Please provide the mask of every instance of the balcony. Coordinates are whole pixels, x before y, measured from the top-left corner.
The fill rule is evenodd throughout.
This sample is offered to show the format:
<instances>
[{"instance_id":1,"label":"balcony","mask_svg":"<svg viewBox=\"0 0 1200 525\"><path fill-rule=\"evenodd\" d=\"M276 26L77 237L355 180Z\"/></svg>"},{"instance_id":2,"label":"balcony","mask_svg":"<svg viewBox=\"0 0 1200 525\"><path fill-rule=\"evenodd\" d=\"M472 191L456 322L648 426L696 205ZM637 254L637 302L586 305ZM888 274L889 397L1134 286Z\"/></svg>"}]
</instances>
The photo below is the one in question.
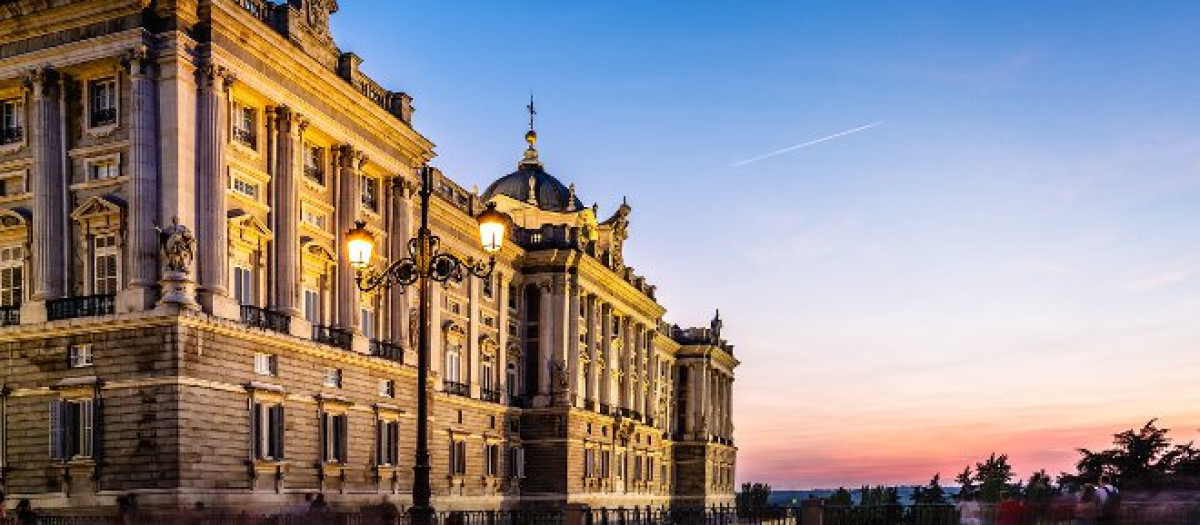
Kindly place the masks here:
<instances>
[{"instance_id":1,"label":"balcony","mask_svg":"<svg viewBox=\"0 0 1200 525\"><path fill-rule=\"evenodd\" d=\"M376 340L370 340L370 355L391 361L402 364L404 363L404 353L402 348L398 345L389 342Z\"/></svg>"},{"instance_id":2,"label":"balcony","mask_svg":"<svg viewBox=\"0 0 1200 525\"><path fill-rule=\"evenodd\" d=\"M240 310L242 323L250 327L284 333L289 333L291 318L287 315L264 308L251 305L242 305Z\"/></svg>"},{"instance_id":3,"label":"balcony","mask_svg":"<svg viewBox=\"0 0 1200 525\"><path fill-rule=\"evenodd\" d=\"M486 389L481 389L480 399L484 401L495 403L500 403L500 393L498 390Z\"/></svg>"},{"instance_id":4,"label":"balcony","mask_svg":"<svg viewBox=\"0 0 1200 525\"><path fill-rule=\"evenodd\" d=\"M611 411L610 410L610 406L607 404L602 403L598 406L600 407L599 413L603 415L610 415Z\"/></svg>"},{"instance_id":5,"label":"balcony","mask_svg":"<svg viewBox=\"0 0 1200 525\"><path fill-rule=\"evenodd\" d=\"M0 129L0 145L10 144L20 142L24 136L22 127L11 127L9 128Z\"/></svg>"},{"instance_id":6,"label":"balcony","mask_svg":"<svg viewBox=\"0 0 1200 525\"><path fill-rule=\"evenodd\" d=\"M353 339L353 334L349 331L328 326L318 325L313 325L312 341L343 349L348 351L352 349Z\"/></svg>"},{"instance_id":7,"label":"balcony","mask_svg":"<svg viewBox=\"0 0 1200 525\"><path fill-rule=\"evenodd\" d=\"M117 117L117 110L115 107L92 110L89 117L90 127L98 127L112 125L116 123Z\"/></svg>"},{"instance_id":8,"label":"balcony","mask_svg":"<svg viewBox=\"0 0 1200 525\"><path fill-rule=\"evenodd\" d=\"M524 396L513 395L509 394L509 406L517 408L528 408L528 402Z\"/></svg>"},{"instance_id":9,"label":"balcony","mask_svg":"<svg viewBox=\"0 0 1200 525\"><path fill-rule=\"evenodd\" d=\"M232 132L233 139L251 149L256 149L256 137L253 131L251 130L239 128L234 128Z\"/></svg>"},{"instance_id":10,"label":"balcony","mask_svg":"<svg viewBox=\"0 0 1200 525\"><path fill-rule=\"evenodd\" d=\"M12 306L0 307L0 326L14 326L20 324L20 305Z\"/></svg>"},{"instance_id":11,"label":"balcony","mask_svg":"<svg viewBox=\"0 0 1200 525\"><path fill-rule=\"evenodd\" d=\"M584 408L587 410L596 410L596 401L592 399L586 399L584 402Z\"/></svg>"},{"instance_id":12,"label":"balcony","mask_svg":"<svg viewBox=\"0 0 1200 525\"><path fill-rule=\"evenodd\" d=\"M448 380L444 380L444 390L446 393L465 397L469 397L469 386L466 384Z\"/></svg>"},{"instance_id":13,"label":"balcony","mask_svg":"<svg viewBox=\"0 0 1200 525\"><path fill-rule=\"evenodd\" d=\"M309 179L320 185L324 185L324 174L321 167L313 165L306 165L304 168L304 176Z\"/></svg>"},{"instance_id":14,"label":"balcony","mask_svg":"<svg viewBox=\"0 0 1200 525\"><path fill-rule=\"evenodd\" d=\"M115 295L92 295L88 296L53 299L46 301L47 317L48 321L115 314Z\"/></svg>"}]
</instances>

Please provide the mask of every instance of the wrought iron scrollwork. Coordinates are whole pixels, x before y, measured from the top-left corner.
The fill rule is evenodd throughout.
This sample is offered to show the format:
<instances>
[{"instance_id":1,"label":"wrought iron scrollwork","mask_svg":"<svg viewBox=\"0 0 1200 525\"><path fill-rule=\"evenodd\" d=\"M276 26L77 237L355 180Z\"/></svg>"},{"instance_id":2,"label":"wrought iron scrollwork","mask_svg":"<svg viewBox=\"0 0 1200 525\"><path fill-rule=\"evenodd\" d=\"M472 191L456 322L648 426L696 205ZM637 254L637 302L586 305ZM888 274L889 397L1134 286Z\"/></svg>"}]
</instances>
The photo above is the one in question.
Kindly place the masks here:
<instances>
[{"instance_id":1,"label":"wrought iron scrollwork","mask_svg":"<svg viewBox=\"0 0 1200 525\"><path fill-rule=\"evenodd\" d=\"M460 282L469 275L485 278L491 274L495 265L494 258L486 260L478 260L472 257L462 258L451 253L440 251L440 239L435 235L420 231L417 237L410 240L408 248L410 256L393 262L381 272L376 273L370 268L359 271L356 280L358 287L365 292L381 287L388 288L395 286L406 287L415 283L423 274L427 274L432 280L439 282ZM422 250L422 238L427 239Z\"/></svg>"}]
</instances>

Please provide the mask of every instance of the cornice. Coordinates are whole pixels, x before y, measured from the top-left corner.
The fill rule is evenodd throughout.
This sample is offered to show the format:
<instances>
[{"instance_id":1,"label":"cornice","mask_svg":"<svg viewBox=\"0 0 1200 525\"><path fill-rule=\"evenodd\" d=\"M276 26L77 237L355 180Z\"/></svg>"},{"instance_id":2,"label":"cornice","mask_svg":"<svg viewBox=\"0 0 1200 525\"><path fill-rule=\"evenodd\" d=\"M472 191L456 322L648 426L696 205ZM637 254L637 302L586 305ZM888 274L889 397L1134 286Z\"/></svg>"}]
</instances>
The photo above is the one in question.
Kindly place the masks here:
<instances>
[{"instance_id":1,"label":"cornice","mask_svg":"<svg viewBox=\"0 0 1200 525\"><path fill-rule=\"evenodd\" d=\"M278 75L295 79L288 86L266 81L256 68L241 61L233 52L222 47L220 38L209 44L212 58L237 73L239 81L278 101L286 102L305 115L326 135L364 150L378 164L387 171L394 173L418 164L424 159L433 157L434 144L411 127L369 100L341 77L297 49L295 45L231 2L212 2L212 23L214 35L228 36L248 52L257 56L273 58L262 62ZM307 102L312 97L321 97L337 114L326 114ZM398 147L407 158L396 158L381 147L380 143ZM344 120L363 126L357 129L344 125ZM238 40L236 35L255 34L253 38Z\"/></svg>"}]
</instances>

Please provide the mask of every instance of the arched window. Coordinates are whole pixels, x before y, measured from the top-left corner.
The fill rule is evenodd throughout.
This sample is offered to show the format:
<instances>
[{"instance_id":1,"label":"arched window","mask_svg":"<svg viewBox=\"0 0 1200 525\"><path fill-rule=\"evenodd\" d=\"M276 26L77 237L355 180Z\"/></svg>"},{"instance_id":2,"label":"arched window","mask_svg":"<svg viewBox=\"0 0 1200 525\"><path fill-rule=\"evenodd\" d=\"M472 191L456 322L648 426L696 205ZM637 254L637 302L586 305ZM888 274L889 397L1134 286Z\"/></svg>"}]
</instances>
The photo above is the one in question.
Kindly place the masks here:
<instances>
[{"instance_id":1,"label":"arched window","mask_svg":"<svg viewBox=\"0 0 1200 525\"><path fill-rule=\"evenodd\" d=\"M446 364L445 377L447 381L461 383L461 372L462 358L461 345L457 343L448 343L446 351Z\"/></svg>"}]
</instances>

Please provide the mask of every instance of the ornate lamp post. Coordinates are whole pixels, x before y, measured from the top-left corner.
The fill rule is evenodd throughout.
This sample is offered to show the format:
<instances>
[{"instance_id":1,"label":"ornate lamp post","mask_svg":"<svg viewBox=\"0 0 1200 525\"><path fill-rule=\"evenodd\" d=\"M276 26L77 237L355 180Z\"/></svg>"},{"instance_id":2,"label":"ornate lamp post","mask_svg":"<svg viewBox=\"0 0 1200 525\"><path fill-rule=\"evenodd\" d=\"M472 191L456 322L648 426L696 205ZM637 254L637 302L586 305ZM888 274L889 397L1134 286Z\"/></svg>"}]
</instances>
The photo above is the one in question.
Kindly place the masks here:
<instances>
[{"instance_id":1,"label":"ornate lamp post","mask_svg":"<svg viewBox=\"0 0 1200 525\"><path fill-rule=\"evenodd\" d=\"M419 295L417 419L417 437L414 468L413 505L410 510L411 524L416 525L432 525L434 510L431 504L430 461L427 434L428 413L427 398L427 380L430 350L430 336L428 322L430 305L430 281L461 281L467 273L480 277L488 277L495 267L495 254L501 249L508 218L491 204L477 216L482 247L490 258L485 262L469 258L464 259L439 250L440 239L431 233L428 220L432 183L432 169L423 165L419 170L421 181L419 193L421 220L417 235L408 243L409 256L389 263L382 272L376 272L369 267L375 239L360 220L346 237L349 260L356 272L356 284L363 292L395 286L405 287L416 283Z\"/></svg>"}]
</instances>

